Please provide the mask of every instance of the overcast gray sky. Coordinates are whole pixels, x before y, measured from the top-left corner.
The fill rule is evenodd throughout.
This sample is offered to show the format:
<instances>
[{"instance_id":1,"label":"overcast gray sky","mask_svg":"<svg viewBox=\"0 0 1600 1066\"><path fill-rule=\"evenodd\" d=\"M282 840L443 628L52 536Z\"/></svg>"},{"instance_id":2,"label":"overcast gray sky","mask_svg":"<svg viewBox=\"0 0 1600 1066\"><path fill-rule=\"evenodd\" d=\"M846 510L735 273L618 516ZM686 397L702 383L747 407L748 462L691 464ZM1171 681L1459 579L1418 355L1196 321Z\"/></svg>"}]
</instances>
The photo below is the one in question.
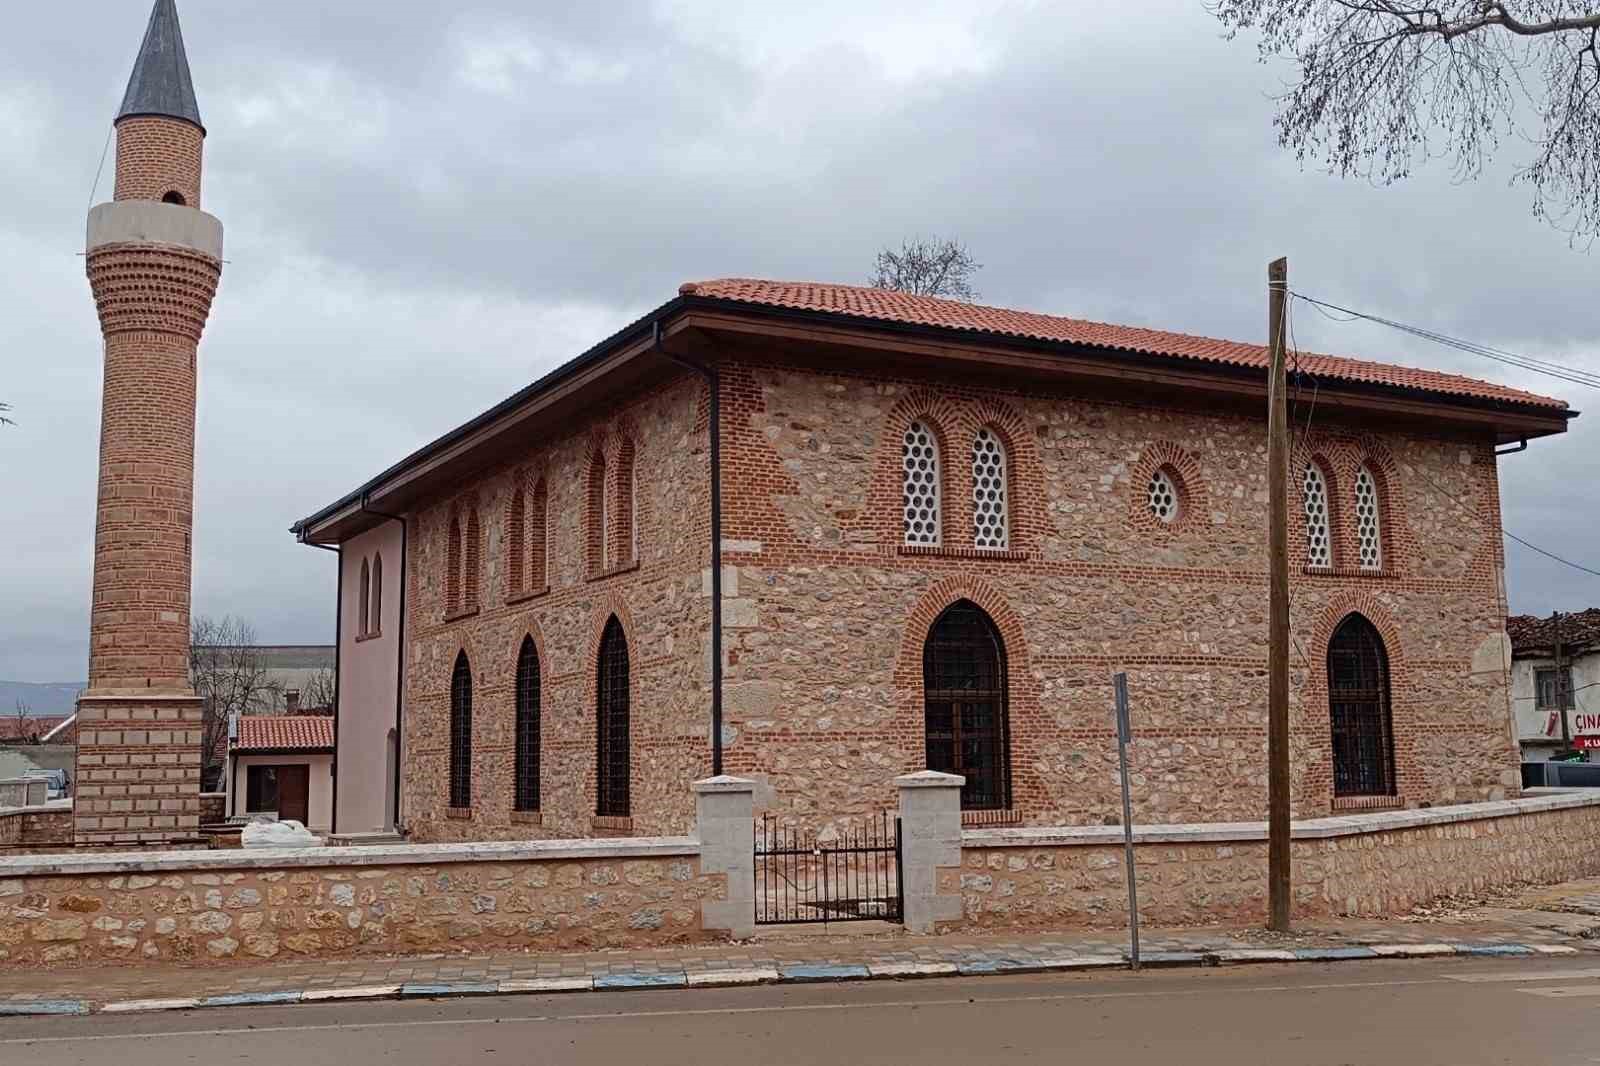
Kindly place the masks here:
<instances>
[{"instance_id":1,"label":"overcast gray sky","mask_svg":"<svg viewBox=\"0 0 1600 1066\"><path fill-rule=\"evenodd\" d=\"M1264 337L1264 263L1286 253L1299 290L1512 350L1600 369L1595 293L1600 260L1531 219L1525 191L1508 186L1509 167L1463 186L1442 167L1387 190L1303 171L1273 143L1270 96L1286 72L1258 65L1250 41L1224 42L1198 0L1141 0L1124 4L935 2L567 3L389 0L180 0L186 44L206 126L205 207L225 221L228 263L202 348L193 607L248 617L268 643L331 641L333 557L295 544L285 527L673 294L681 280L731 275L862 282L879 247L922 232L961 236L985 265L978 279L984 302L1243 339ZM145 0L16 5L0 48L0 386L18 425L0 430L0 473L7 519L0 549L0 679L71 682L85 676L100 384L100 338L79 254L96 165L149 13ZM1598 413L1502 464L1506 528L1555 551L1600 566L1600 500L1593 495ZM1333 323L1302 310L1294 322L1301 347L1466 372L1597 406L1580 387L1526 376L1371 326ZM1509 544L1512 609L1543 612L1600 604L1600 582ZM110 161L95 199L109 199Z\"/></svg>"}]
</instances>

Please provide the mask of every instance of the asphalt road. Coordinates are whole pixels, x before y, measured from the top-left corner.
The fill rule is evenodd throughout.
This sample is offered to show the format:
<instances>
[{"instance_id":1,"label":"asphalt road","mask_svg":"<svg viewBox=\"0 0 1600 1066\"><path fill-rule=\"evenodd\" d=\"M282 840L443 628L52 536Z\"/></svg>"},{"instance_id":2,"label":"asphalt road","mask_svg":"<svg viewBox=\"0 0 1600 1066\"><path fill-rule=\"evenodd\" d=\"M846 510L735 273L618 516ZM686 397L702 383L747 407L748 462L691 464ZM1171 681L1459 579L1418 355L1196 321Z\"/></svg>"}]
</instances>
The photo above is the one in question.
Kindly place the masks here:
<instances>
[{"instance_id":1,"label":"asphalt road","mask_svg":"<svg viewBox=\"0 0 1600 1066\"><path fill-rule=\"evenodd\" d=\"M656 991L424 1001L298 1005L79 1018L0 1020L0 1064L115 1066L256 1063L278 1066L353 1066L378 1062L416 1066L464 1063L569 1064L797 1064L916 1063L920 1066L980 1066L1025 1062L1120 1064L1124 1066L1290 1066L1527 1064L1533 1066L1600 1063L1600 959L1583 958L1359 962L1095 975L1046 975L713 990Z\"/></svg>"}]
</instances>

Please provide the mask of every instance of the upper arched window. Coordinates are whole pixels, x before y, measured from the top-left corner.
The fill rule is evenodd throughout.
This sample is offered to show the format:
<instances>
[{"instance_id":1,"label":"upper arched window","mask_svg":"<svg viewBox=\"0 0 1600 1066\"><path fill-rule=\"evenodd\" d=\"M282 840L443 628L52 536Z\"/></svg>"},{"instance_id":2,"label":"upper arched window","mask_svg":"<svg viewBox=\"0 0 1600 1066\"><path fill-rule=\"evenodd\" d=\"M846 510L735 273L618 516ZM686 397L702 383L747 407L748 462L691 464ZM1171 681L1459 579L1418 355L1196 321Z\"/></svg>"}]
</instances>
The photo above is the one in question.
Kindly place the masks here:
<instances>
[{"instance_id":1,"label":"upper arched window","mask_svg":"<svg viewBox=\"0 0 1600 1066\"><path fill-rule=\"evenodd\" d=\"M1006 658L1003 642L993 621L980 607L966 599L947 607L930 628L924 648L924 680L926 765L929 769L965 776L961 795L961 808L971 810L1008 809L1011 805Z\"/></svg>"},{"instance_id":2,"label":"upper arched window","mask_svg":"<svg viewBox=\"0 0 1600 1066\"><path fill-rule=\"evenodd\" d=\"M607 468L604 456L597 448L591 457L588 482L588 521L587 540L588 568L591 573L598 573L607 569L608 519L608 509L606 479Z\"/></svg>"},{"instance_id":3,"label":"upper arched window","mask_svg":"<svg viewBox=\"0 0 1600 1066\"><path fill-rule=\"evenodd\" d=\"M161 202L179 206L186 206L186 202L184 196L176 190L165 192L161 198Z\"/></svg>"},{"instance_id":4,"label":"upper arched window","mask_svg":"<svg viewBox=\"0 0 1600 1066\"><path fill-rule=\"evenodd\" d=\"M468 507L465 533L464 556L464 573L462 578L463 600L463 608L467 610L476 610L479 606L479 575L481 559L481 535L476 505Z\"/></svg>"},{"instance_id":5,"label":"upper arched window","mask_svg":"<svg viewBox=\"0 0 1600 1066\"><path fill-rule=\"evenodd\" d=\"M547 556L548 529L547 522L547 489L545 481L541 478L535 485L528 497L525 524L526 550L526 587L532 590L539 590L548 587Z\"/></svg>"},{"instance_id":6,"label":"upper arched window","mask_svg":"<svg viewBox=\"0 0 1600 1066\"><path fill-rule=\"evenodd\" d=\"M363 556L360 570L358 596L358 616L356 637L360 638L365 637L369 631L370 590L371 584L369 561Z\"/></svg>"},{"instance_id":7,"label":"upper arched window","mask_svg":"<svg viewBox=\"0 0 1600 1066\"><path fill-rule=\"evenodd\" d=\"M450 694L449 805L453 808L468 808L472 805L472 680L469 662L464 650L458 653L452 676Z\"/></svg>"},{"instance_id":8,"label":"upper arched window","mask_svg":"<svg viewBox=\"0 0 1600 1066\"><path fill-rule=\"evenodd\" d=\"M931 429L924 422L914 421L906 429L903 442L903 475L904 543L909 546L938 546L941 542L941 496L940 459L938 441Z\"/></svg>"},{"instance_id":9,"label":"upper arched window","mask_svg":"<svg viewBox=\"0 0 1600 1066\"><path fill-rule=\"evenodd\" d=\"M526 495L520 485L514 489L508 506L506 524L506 557L508 593L514 595L526 590L525 545Z\"/></svg>"},{"instance_id":10,"label":"upper arched window","mask_svg":"<svg viewBox=\"0 0 1600 1066\"><path fill-rule=\"evenodd\" d=\"M1357 472L1354 485L1357 534L1358 562L1362 570L1381 570L1383 566L1381 515L1377 480L1369 466L1362 463Z\"/></svg>"},{"instance_id":11,"label":"upper arched window","mask_svg":"<svg viewBox=\"0 0 1600 1066\"><path fill-rule=\"evenodd\" d=\"M1382 638L1370 620L1354 612L1341 623L1328 644L1327 667L1334 787L1335 796L1396 794L1388 661Z\"/></svg>"},{"instance_id":12,"label":"upper arched window","mask_svg":"<svg viewBox=\"0 0 1600 1066\"><path fill-rule=\"evenodd\" d=\"M1163 466L1157 468L1152 474L1147 487L1147 503L1152 516L1162 523L1172 524L1180 517L1181 494L1177 483L1170 468Z\"/></svg>"},{"instance_id":13,"label":"upper arched window","mask_svg":"<svg viewBox=\"0 0 1600 1066\"><path fill-rule=\"evenodd\" d=\"M625 817L630 814L630 757L629 654L626 637L618 619L614 615L609 618L602 635L597 663L597 800L596 813L601 816Z\"/></svg>"},{"instance_id":14,"label":"upper arched window","mask_svg":"<svg viewBox=\"0 0 1600 1066\"><path fill-rule=\"evenodd\" d=\"M462 533L460 517L458 511L452 510L449 520L446 557L446 569L445 611L448 616L461 611Z\"/></svg>"},{"instance_id":15,"label":"upper arched window","mask_svg":"<svg viewBox=\"0 0 1600 1066\"><path fill-rule=\"evenodd\" d=\"M624 436L616 449L611 524L612 543L607 554L607 566L614 567L629 563L637 558L637 546L635 452L633 442Z\"/></svg>"},{"instance_id":16,"label":"upper arched window","mask_svg":"<svg viewBox=\"0 0 1600 1066\"><path fill-rule=\"evenodd\" d=\"M539 656L532 637L527 635L522 643L518 659L515 683L514 809L520 811L537 811L540 805L540 720L541 676Z\"/></svg>"},{"instance_id":17,"label":"upper arched window","mask_svg":"<svg viewBox=\"0 0 1600 1066\"><path fill-rule=\"evenodd\" d=\"M1322 568L1331 567L1333 560L1329 513L1329 496L1326 480L1317 462L1308 462L1304 468L1302 493L1306 527L1306 564L1311 567Z\"/></svg>"},{"instance_id":18,"label":"upper arched window","mask_svg":"<svg viewBox=\"0 0 1600 1066\"><path fill-rule=\"evenodd\" d=\"M376 635L381 632L382 622L383 572L381 553L374 553L371 577L371 590L366 631L367 635Z\"/></svg>"},{"instance_id":19,"label":"upper arched window","mask_svg":"<svg viewBox=\"0 0 1600 1066\"><path fill-rule=\"evenodd\" d=\"M1008 471L1007 453L999 435L989 427L983 427L975 434L972 457L974 545L979 548L1005 549L1009 546Z\"/></svg>"}]
</instances>

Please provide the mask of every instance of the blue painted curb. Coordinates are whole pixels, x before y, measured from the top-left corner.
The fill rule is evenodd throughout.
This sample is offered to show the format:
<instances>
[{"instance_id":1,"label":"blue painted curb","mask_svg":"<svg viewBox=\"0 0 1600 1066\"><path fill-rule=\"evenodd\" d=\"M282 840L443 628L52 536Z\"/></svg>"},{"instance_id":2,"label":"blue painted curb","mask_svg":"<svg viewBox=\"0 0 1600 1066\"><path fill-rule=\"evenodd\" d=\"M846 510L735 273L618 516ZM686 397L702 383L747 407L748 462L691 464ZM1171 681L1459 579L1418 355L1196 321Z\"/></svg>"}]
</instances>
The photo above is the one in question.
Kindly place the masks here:
<instances>
[{"instance_id":1,"label":"blue painted curb","mask_svg":"<svg viewBox=\"0 0 1600 1066\"><path fill-rule=\"evenodd\" d=\"M199 1000L197 1007L222 1007L300 1003L302 993L298 991L291 992L240 993L209 997Z\"/></svg>"},{"instance_id":2,"label":"blue painted curb","mask_svg":"<svg viewBox=\"0 0 1600 1066\"><path fill-rule=\"evenodd\" d=\"M1214 954L1200 951L1154 951L1152 952L1141 952L1140 963L1142 967L1171 967L1216 965L1219 961Z\"/></svg>"},{"instance_id":3,"label":"blue painted curb","mask_svg":"<svg viewBox=\"0 0 1600 1066\"><path fill-rule=\"evenodd\" d=\"M0 1001L0 1016L55 1015L86 1015L90 1013L90 1005L87 1001L77 1000L36 1000L34 1001Z\"/></svg>"},{"instance_id":4,"label":"blue painted curb","mask_svg":"<svg viewBox=\"0 0 1600 1066\"><path fill-rule=\"evenodd\" d=\"M1459 955L1474 956L1505 957L1510 956L1525 956L1537 954L1533 948L1522 944L1463 944L1451 944Z\"/></svg>"},{"instance_id":5,"label":"blue painted curb","mask_svg":"<svg viewBox=\"0 0 1600 1066\"><path fill-rule=\"evenodd\" d=\"M854 964L832 965L823 964L809 965L779 966L780 982L801 983L869 979L871 975L866 964Z\"/></svg>"},{"instance_id":6,"label":"blue painted curb","mask_svg":"<svg viewBox=\"0 0 1600 1066\"><path fill-rule=\"evenodd\" d=\"M1369 947L1335 947L1326 948L1292 949L1297 959L1304 961L1338 961L1360 959L1373 959L1381 957Z\"/></svg>"},{"instance_id":7,"label":"blue painted curb","mask_svg":"<svg viewBox=\"0 0 1600 1066\"><path fill-rule=\"evenodd\" d=\"M595 975L593 984L594 990L611 989L675 988L687 986L687 975L681 971L674 972L645 972Z\"/></svg>"},{"instance_id":8,"label":"blue painted curb","mask_svg":"<svg viewBox=\"0 0 1600 1066\"><path fill-rule=\"evenodd\" d=\"M957 960L957 970L960 975L976 975L1010 973L1024 973L1043 972L1050 968L1041 961L1003 957L973 956Z\"/></svg>"},{"instance_id":9,"label":"blue painted curb","mask_svg":"<svg viewBox=\"0 0 1600 1066\"><path fill-rule=\"evenodd\" d=\"M454 983L411 983L402 985L399 993L401 997L430 997L434 998L494 994L499 991L497 982L458 982Z\"/></svg>"}]
</instances>

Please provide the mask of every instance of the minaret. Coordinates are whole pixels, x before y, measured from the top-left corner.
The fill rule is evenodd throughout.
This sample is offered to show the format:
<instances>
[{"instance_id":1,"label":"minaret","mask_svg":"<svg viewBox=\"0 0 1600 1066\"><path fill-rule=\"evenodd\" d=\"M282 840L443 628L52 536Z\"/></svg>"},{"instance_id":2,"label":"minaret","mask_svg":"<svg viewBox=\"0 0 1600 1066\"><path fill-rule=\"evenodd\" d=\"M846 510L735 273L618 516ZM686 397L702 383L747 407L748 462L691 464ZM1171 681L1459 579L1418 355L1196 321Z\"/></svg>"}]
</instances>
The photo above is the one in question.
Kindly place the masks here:
<instances>
[{"instance_id":1,"label":"minaret","mask_svg":"<svg viewBox=\"0 0 1600 1066\"><path fill-rule=\"evenodd\" d=\"M198 824L202 708L189 679L191 549L197 349L221 272L222 225L200 209L203 129L173 0L156 0L115 124L117 143L114 198L88 213L86 264L104 338L104 370L88 688L79 701L75 838L80 842L153 841L193 835Z\"/></svg>"}]
</instances>

